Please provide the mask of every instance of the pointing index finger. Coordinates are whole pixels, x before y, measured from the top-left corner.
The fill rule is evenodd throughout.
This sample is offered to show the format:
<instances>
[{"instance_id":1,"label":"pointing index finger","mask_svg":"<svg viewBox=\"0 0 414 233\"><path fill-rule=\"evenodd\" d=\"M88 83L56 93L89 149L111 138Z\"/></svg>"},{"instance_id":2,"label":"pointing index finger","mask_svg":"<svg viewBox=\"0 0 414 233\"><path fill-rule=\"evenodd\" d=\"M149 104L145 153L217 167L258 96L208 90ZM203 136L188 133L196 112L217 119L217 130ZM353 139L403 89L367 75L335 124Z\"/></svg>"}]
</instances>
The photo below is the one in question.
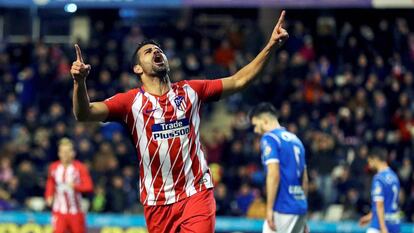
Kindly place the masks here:
<instances>
[{"instance_id":1,"label":"pointing index finger","mask_svg":"<svg viewBox=\"0 0 414 233\"><path fill-rule=\"evenodd\" d=\"M278 27L276 28L280 28L284 23L285 14L285 10L284 9L281 13L280 17L279 18L276 26Z\"/></svg>"},{"instance_id":2,"label":"pointing index finger","mask_svg":"<svg viewBox=\"0 0 414 233\"><path fill-rule=\"evenodd\" d=\"M75 44L76 53L77 57L77 61L79 61L83 63L83 60L80 48L78 44Z\"/></svg>"}]
</instances>

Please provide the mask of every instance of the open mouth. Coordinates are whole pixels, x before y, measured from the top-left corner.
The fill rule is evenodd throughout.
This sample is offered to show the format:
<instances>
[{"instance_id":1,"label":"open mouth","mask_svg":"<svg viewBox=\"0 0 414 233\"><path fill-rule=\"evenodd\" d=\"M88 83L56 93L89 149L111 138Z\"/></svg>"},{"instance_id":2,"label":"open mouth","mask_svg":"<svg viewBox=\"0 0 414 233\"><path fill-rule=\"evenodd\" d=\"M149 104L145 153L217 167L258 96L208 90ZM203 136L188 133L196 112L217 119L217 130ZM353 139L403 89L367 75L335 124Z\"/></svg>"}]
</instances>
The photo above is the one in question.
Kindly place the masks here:
<instances>
[{"instance_id":1,"label":"open mouth","mask_svg":"<svg viewBox=\"0 0 414 233\"><path fill-rule=\"evenodd\" d=\"M164 61L161 54L156 54L155 56L154 54L153 62L158 65L162 65L164 62Z\"/></svg>"}]
</instances>

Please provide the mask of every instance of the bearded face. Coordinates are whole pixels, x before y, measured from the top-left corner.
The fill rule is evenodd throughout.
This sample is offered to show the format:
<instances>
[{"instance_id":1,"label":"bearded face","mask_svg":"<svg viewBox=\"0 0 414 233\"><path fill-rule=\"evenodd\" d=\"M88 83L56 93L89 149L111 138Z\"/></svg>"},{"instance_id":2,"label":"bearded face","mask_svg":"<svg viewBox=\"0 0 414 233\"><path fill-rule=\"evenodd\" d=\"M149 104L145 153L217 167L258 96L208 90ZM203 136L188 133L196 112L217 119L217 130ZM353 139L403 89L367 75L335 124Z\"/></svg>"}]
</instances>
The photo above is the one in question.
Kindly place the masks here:
<instances>
[{"instance_id":1,"label":"bearded face","mask_svg":"<svg viewBox=\"0 0 414 233\"><path fill-rule=\"evenodd\" d=\"M163 52L158 46L152 44L148 44L144 46L138 51L139 60L140 64L139 64L142 68L141 74L143 73L150 76L165 77L170 70L167 57L166 56Z\"/></svg>"}]
</instances>

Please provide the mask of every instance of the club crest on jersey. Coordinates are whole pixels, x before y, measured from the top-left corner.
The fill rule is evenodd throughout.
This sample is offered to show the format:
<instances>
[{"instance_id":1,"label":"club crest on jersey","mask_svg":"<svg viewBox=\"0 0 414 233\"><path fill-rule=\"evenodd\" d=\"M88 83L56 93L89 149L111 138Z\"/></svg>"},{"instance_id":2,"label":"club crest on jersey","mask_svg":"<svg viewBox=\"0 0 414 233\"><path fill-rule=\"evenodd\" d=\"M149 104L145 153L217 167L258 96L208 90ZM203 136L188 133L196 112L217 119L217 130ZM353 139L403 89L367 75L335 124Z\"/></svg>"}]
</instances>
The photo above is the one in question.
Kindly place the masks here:
<instances>
[{"instance_id":1,"label":"club crest on jersey","mask_svg":"<svg viewBox=\"0 0 414 233\"><path fill-rule=\"evenodd\" d=\"M186 105L184 100L184 96L177 96L174 100L175 105L176 105L178 110L185 111L186 109Z\"/></svg>"},{"instance_id":2,"label":"club crest on jersey","mask_svg":"<svg viewBox=\"0 0 414 233\"><path fill-rule=\"evenodd\" d=\"M374 195L380 195L382 191L380 184L377 183L375 186L376 186L373 192Z\"/></svg>"},{"instance_id":3,"label":"club crest on jersey","mask_svg":"<svg viewBox=\"0 0 414 233\"><path fill-rule=\"evenodd\" d=\"M267 156L265 157L269 156L272 151L272 148L268 145L267 144L264 150L264 156Z\"/></svg>"}]
</instances>

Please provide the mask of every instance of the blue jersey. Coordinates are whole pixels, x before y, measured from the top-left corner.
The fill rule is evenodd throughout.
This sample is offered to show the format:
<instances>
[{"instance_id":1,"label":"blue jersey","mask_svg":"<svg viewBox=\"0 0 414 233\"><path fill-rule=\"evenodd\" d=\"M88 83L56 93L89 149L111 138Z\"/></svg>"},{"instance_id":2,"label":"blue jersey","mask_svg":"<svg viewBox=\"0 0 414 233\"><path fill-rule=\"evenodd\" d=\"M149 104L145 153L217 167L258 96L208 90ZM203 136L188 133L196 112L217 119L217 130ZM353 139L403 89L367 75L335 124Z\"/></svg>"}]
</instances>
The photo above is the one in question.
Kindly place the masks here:
<instances>
[{"instance_id":1,"label":"blue jersey","mask_svg":"<svg viewBox=\"0 0 414 233\"><path fill-rule=\"evenodd\" d=\"M302 188L302 179L305 167L305 152L303 144L297 136L289 132L283 128L278 128L263 135L261 143L262 162L266 169L267 164L275 162L279 163L280 171L280 180L279 187L273 210L282 213L300 215L305 214L307 210L307 204L306 197Z\"/></svg>"},{"instance_id":2,"label":"blue jersey","mask_svg":"<svg viewBox=\"0 0 414 233\"><path fill-rule=\"evenodd\" d=\"M385 217L385 221L388 231L392 233L400 232L400 221L398 213L398 196L400 188L400 184L397 175L389 168L380 172L375 175L372 182L371 194L372 204L372 216L371 227L376 229L380 229L376 207L375 201L383 201L384 205Z\"/></svg>"}]
</instances>

